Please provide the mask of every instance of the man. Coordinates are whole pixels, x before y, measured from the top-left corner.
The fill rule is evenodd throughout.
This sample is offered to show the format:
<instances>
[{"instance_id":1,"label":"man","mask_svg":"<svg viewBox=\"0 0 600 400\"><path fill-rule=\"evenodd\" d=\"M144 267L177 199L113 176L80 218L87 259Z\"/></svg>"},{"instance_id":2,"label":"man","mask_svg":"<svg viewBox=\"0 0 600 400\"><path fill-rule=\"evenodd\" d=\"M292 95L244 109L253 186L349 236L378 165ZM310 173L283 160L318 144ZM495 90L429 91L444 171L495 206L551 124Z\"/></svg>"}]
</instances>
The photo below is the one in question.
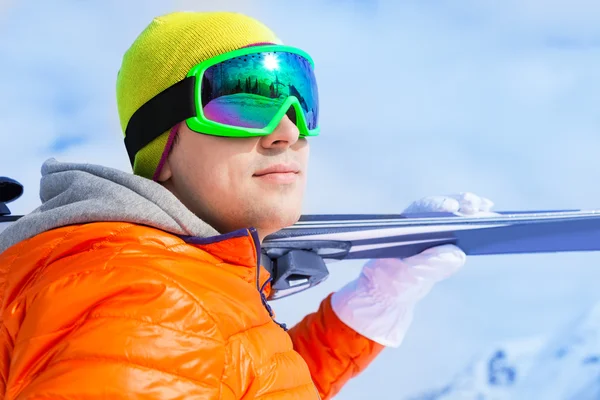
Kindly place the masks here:
<instances>
[{"instance_id":1,"label":"man","mask_svg":"<svg viewBox=\"0 0 600 400\"><path fill-rule=\"evenodd\" d=\"M276 321L267 301L271 294L269 271L259 264L262 238L298 221L305 186L309 145L306 137L318 134L318 96L311 58L301 50L284 46L267 27L248 17L233 13L174 13L154 19L125 54L117 83L118 108L134 175L95 165L62 163L51 159L42 166L41 206L7 229L0 237L2 318L1 399L65 398L218 399L329 399L368 365L385 346L399 346L406 331L415 305L437 282L462 267L466 255L454 246L437 247L405 260L383 260L367 263L360 277L323 301L319 309L288 331ZM426 199L412 205L408 211L448 211L471 214L488 211L492 203L473 195Z\"/></svg>"}]
</instances>

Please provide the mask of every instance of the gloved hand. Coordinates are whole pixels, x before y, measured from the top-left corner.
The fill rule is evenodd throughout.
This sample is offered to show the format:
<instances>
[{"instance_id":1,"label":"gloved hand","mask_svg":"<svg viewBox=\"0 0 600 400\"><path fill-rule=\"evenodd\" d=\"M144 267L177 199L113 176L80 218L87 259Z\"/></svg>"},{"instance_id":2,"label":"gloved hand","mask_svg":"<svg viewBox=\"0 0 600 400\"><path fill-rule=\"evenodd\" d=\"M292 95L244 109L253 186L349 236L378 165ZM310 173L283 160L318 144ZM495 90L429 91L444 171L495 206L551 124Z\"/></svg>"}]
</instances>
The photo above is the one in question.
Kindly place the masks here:
<instances>
[{"instance_id":1,"label":"gloved hand","mask_svg":"<svg viewBox=\"0 0 600 400\"><path fill-rule=\"evenodd\" d=\"M453 245L442 245L427 250L417 255L402 259L374 259L367 262L358 278L350 282L333 295L331 300L333 310L343 323L364 336L385 346L399 347L412 321L414 308L421 299L428 294L436 283L445 279L457 272L465 264L466 256L462 250ZM489 200L467 192L456 195L426 197L411 204L403 213L448 212L463 216L475 217L497 215L490 210L494 204Z\"/></svg>"}]
</instances>

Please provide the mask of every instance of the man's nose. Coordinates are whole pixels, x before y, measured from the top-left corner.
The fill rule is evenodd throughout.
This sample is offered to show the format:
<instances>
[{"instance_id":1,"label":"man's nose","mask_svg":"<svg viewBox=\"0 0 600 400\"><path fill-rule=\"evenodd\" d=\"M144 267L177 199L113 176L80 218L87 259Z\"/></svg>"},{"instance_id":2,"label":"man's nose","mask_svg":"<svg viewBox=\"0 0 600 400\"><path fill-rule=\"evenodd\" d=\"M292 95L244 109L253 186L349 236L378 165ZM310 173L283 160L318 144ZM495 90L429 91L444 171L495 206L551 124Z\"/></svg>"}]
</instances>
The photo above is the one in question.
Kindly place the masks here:
<instances>
[{"instance_id":1,"label":"man's nose","mask_svg":"<svg viewBox=\"0 0 600 400\"><path fill-rule=\"evenodd\" d=\"M295 144L298 140L300 135L299 130L295 123L295 112L293 108L290 108L290 110L282 119L274 131L269 135L261 137L261 143L264 148L286 148Z\"/></svg>"}]
</instances>

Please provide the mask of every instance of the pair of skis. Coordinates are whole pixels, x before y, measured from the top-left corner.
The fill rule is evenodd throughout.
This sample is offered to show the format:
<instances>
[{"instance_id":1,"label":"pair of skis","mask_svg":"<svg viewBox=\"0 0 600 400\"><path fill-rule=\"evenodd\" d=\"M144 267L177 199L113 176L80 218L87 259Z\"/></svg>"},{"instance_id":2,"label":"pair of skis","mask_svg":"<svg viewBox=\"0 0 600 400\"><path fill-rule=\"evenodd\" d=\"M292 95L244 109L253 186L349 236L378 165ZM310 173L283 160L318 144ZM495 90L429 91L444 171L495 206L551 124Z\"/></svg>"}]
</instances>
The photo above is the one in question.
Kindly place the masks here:
<instances>
[{"instance_id":1,"label":"pair of skis","mask_svg":"<svg viewBox=\"0 0 600 400\"><path fill-rule=\"evenodd\" d=\"M461 248L468 255L487 255L595 251L600 250L600 210L563 210L559 211L499 212L497 216L476 218L437 213L427 214L304 215L297 223L265 238L262 245L262 264L272 272L275 297L283 297L316 285L328 276L327 262L352 259L399 258L415 255L431 247L447 244L453 244ZM11 215L5 203L15 200L22 194L23 188L18 182L0 176L0 232L21 217Z\"/></svg>"},{"instance_id":2,"label":"pair of skis","mask_svg":"<svg viewBox=\"0 0 600 400\"><path fill-rule=\"evenodd\" d=\"M417 254L430 247L446 244L454 244L463 249L467 255L481 255L589 251L600 251L600 210L563 210L558 211L500 212L498 216L474 218L439 213L427 214L304 215L296 224L269 236L263 241L263 251L271 259L280 257L291 250L303 250L312 252L324 260L387 258L405 257ZM19 198L23 192L23 185L9 178L0 177L0 232L20 217L11 215L6 204Z\"/></svg>"},{"instance_id":3,"label":"pair of skis","mask_svg":"<svg viewBox=\"0 0 600 400\"><path fill-rule=\"evenodd\" d=\"M264 240L263 249L269 256L280 256L290 250L298 249L312 251L325 260L388 258L406 257L417 254L430 247L446 244L455 244L469 255L485 255L593 251L600 251L600 211L576 211L513 212L503 213L496 217L474 218L435 214L411 215L305 215L294 225L269 236ZM15 215L0 215L0 231L21 217Z\"/></svg>"}]
</instances>

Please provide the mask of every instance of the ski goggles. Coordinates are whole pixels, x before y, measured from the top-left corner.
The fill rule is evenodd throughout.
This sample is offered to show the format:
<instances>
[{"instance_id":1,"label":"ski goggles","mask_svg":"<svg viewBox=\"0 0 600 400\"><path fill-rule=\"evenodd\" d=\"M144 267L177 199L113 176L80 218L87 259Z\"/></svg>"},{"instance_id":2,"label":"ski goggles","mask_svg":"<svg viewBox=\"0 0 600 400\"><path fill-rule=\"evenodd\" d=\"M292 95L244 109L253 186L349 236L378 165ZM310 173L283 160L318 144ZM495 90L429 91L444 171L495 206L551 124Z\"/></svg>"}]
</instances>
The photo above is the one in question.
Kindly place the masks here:
<instances>
[{"instance_id":1,"label":"ski goggles","mask_svg":"<svg viewBox=\"0 0 600 400\"><path fill-rule=\"evenodd\" d=\"M163 133L182 121L193 131L204 134L234 138L264 136L271 134L286 114L297 124L301 136L315 136L319 134L318 116L319 112L318 92L313 60L306 52L294 47L278 45L259 45L240 49L220 55L200 63L192 68L184 79L166 89L148 101L133 114L126 128L125 143L132 166L137 152Z\"/></svg>"}]
</instances>

